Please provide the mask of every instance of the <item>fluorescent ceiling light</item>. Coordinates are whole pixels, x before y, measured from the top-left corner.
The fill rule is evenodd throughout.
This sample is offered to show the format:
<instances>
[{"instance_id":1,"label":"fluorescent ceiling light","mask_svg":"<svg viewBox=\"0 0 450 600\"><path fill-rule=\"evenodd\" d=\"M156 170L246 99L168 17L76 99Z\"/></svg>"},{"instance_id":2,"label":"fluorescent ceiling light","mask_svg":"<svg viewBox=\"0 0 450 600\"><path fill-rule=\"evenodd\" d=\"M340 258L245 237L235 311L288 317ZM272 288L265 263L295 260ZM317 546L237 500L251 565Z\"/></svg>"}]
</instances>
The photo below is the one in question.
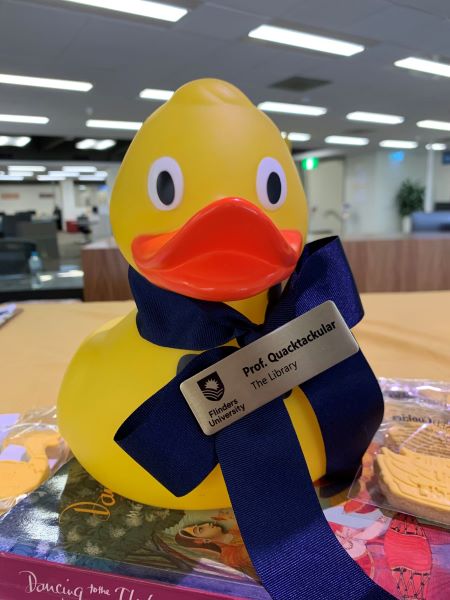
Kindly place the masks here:
<instances>
[{"instance_id":1,"label":"fluorescent ceiling light","mask_svg":"<svg viewBox=\"0 0 450 600\"><path fill-rule=\"evenodd\" d=\"M311 139L311 135L306 133L292 132L291 132L287 134L288 141L289 140L295 142L301 142L308 141Z\"/></svg>"},{"instance_id":2,"label":"fluorescent ceiling light","mask_svg":"<svg viewBox=\"0 0 450 600\"><path fill-rule=\"evenodd\" d=\"M106 176L98 176L92 175L94 176L80 176L78 180L81 181L89 182L90 181L95 181L99 182L100 181L104 181L106 178Z\"/></svg>"},{"instance_id":3,"label":"fluorescent ceiling light","mask_svg":"<svg viewBox=\"0 0 450 600\"><path fill-rule=\"evenodd\" d=\"M7 114L0 114L0 121L5 122L17 123L38 124L46 124L49 122L49 118L45 117L37 116L13 115Z\"/></svg>"},{"instance_id":4,"label":"fluorescent ceiling light","mask_svg":"<svg viewBox=\"0 0 450 600\"><path fill-rule=\"evenodd\" d=\"M17 171L9 169L9 170L8 174L13 176L30 177L35 176L35 173L32 171L22 171L24 170Z\"/></svg>"},{"instance_id":5,"label":"fluorescent ceiling light","mask_svg":"<svg viewBox=\"0 0 450 600\"><path fill-rule=\"evenodd\" d=\"M172 96L174 92L170 90L155 89L147 88L140 92L139 97L143 99L155 100L160 101L164 101L169 100Z\"/></svg>"},{"instance_id":6,"label":"fluorescent ceiling light","mask_svg":"<svg viewBox=\"0 0 450 600\"><path fill-rule=\"evenodd\" d=\"M78 173L76 172L70 172L58 170L50 170L49 172L48 170L48 175L54 177L62 177L66 178L74 177L72 178L78 177Z\"/></svg>"},{"instance_id":7,"label":"fluorescent ceiling light","mask_svg":"<svg viewBox=\"0 0 450 600\"><path fill-rule=\"evenodd\" d=\"M81 140L75 144L76 148L80 150L95 150L99 151L108 149L116 145L116 141L111 139L97 140L88 138L88 139Z\"/></svg>"},{"instance_id":8,"label":"fluorescent ceiling light","mask_svg":"<svg viewBox=\"0 0 450 600\"><path fill-rule=\"evenodd\" d=\"M414 70L439 76L450 77L450 64L446 64L435 61L428 60L412 57L408 57L404 59L399 60L394 63L395 66L407 69Z\"/></svg>"},{"instance_id":9,"label":"fluorescent ceiling light","mask_svg":"<svg viewBox=\"0 0 450 600\"><path fill-rule=\"evenodd\" d=\"M31 138L27 136L16 136L18 137L10 136L0 136L0 146L4 146L23 147L27 145L31 140Z\"/></svg>"},{"instance_id":10,"label":"fluorescent ceiling light","mask_svg":"<svg viewBox=\"0 0 450 600\"><path fill-rule=\"evenodd\" d=\"M94 148L96 144L96 140L92 139L85 139L76 143L75 146L77 149L82 150L94 149Z\"/></svg>"},{"instance_id":11,"label":"fluorescent ceiling light","mask_svg":"<svg viewBox=\"0 0 450 600\"><path fill-rule=\"evenodd\" d=\"M364 146L369 144L369 139L364 137L343 136L337 135L332 135L326 137L324 141L329 144L349 145L360 146Z\"/></svg>"},{"instance_id":12,"label":"fluorescent ceiling light","mask_svg":"<svg viewBox=\"0 0 450 600\"><path fill-rule=\"evenodd\" d=\"M45 166L25 165L10 165L8 168L9 171L13 171L18 172L18 171L35 172L43 172L47 171Z\"/></svg>"},{"instance_id":13,"label":"fluorescent ceiling light","mask_svg":"<svg viewBox=\"0 0 450 600\"><path fill-rule=\"evenodd\" d=\"M108 149L116 145L116 141L111 139L106 139L104 140L98 141L94 149L99 151Z\"/></svg>"},{"instance_id":14,"label":"fluorescent ceiling light","mask_svg":"<svg viewBox=\"0 0 450 600\"><path fill-rule=\"evenodd\" d=\"M414 141L398 140L383 140L378 144L382 147L388 148L409 149L413 149L418 147L418 143Z\"/></svg>"},{"instance_id":15,"label":"fluorescent ceiling light","mask_svg":"<svg viewBox=\"0 0 450 600\"><path fill-rule=\"evenodd\" d=\"M68 165L70 166L63 166L62 169L64 172L81 173L95 173L98 169L94 166L84 166L82 165L78 166L74 165L72 166Z\"/></svg>"},{"instance_id":16,"label":"fluorescent ceiling light","mask_svg":"<svg viewBox=\"0 0 450 600\"><path fill-rule=\"evenodd\" d=\"M64 181L65 179L66 178L62 176L42 175L38 175L37 177L38 181Z\"/></svg>"},{"instance_id":17,"label":"fluorescent ceiling light","mask_svg":"<svg viewBox=\"0 0 450 600\"><path fill-rule=\"evenodd\" d=\"M387 124L391 124L391 125L403 123L405 119L403 116L368 112L360 111L356 111L347 114L346 117L348 120L368 122L374 123Z\"/></svg>"},{"instance_id":18,"label":"fluorescent ceiling light","mask_svg":"<svg viewBox=\"0 0 450 600\"><path fill-rule=\"evenodd\" d=\"M417 126L423 128L433 129L437 130L450 131L450 122L433 120L423 120L418 122L417 121Z\"/></svg>"},{"instance_id":19,"label":"fluorescent ceiling light","mask_svg":"<svg viewBox=\"0 0 450 600\"><path fill-rule=\"evenodd\" d=\"M0 74L0 83L5 84L18 85L36 87L70 91L87 92L91 90L93 86L91 83L85 82L65 80L45 78L24 76L7 74Z\"/></svg>"},{"instance_id":20,"label":"fluorescent ceiling light","mask_svg":"<svg viewBox=\"0 0 450 600\"><path fill-rule=\"evenodd\" d=\"M271 112L310 116L321 116L327 112L326 108L314 106L288 103L266 101L259 104L258 108L266 112Z\"/></svg>"},{"instance_id":21,"label":"fluorescent ceiling light","mask_svg":"<svg viewBox=\"0 0 450 600\"><path fill-rule=\"evenodd\" d=\"M446 144L442 143L430 143L432 144L427 144L426 147L427 150L440 151L445 151L447 147Z\"/></svg>"},{"instance_id":22,"label":"fluorescent ceiling light","mask_svg":"<svg viewBox=\"0 0 450 600\"><path fill-rule=\"evenodd\" d=\"M248 37L306 49L334 54L348 57L361 52L366 48L362 45L343 41L336 39L300 31L282 28L269 25L262 25L249 32Z\"/></svg>"},{"instance_id":23,"label":"fluorescent ceiling light","mask_svg":"<svg viewBox=\"0 0 450 600\"><path fill-rule=\"evenodd\" d=\"M127 130L131 130L138 131L142 125L142 122L123 121L105 120L93 119L89 119L86 123L86 127L97 128L118 129Z\"/></svg>"},{"instance_id":24,"label":"fluorescent ceiling light","mask_svg":"<svg viewBox=\"0 0 450 600\"><path fill-rule=\"evenodd\" d=\"M79 173L78 174L72 173L67 173L68 176L76 176L81 180L90 180L99 179L103 180L104 179L108 176L108 172L106 171L97 171L93 173L85 173L87 174Z\"/></svg>"},{"instance_id":25,"label":"fluorescent ceiling light","mask_svg":"<svg viewBox=\"0 0 450 600\"><path fill-rule=\"evenodd\" d=\"M9 138L15 143L12 144L18 147L23 147L27 145L31 140L31 138L27 136L19 136L15 138L13 137Z\"/></svg>"},{"instance_id":26,"label":"fluorescent ceiling light","mask_svg":"<svg viewBox=\"0 0 450 600\"><path fill-rule=\"evenodd\" d=\"M144 17L173 22L177 21L187 14L188 10L183 8L146 0L60 0L65 2L109 10Z\"/></svg>"},{"instance_id":27,"label":"fluorescent ceiling light","mask_svg":"<svg viewBox=\"0 0 450 600\"><path fill-rule=\"evenodd\" d=\"M13 175L0 175L0 181L23 181L24 177L25 176Z\"/></svg>"}]
</instances>

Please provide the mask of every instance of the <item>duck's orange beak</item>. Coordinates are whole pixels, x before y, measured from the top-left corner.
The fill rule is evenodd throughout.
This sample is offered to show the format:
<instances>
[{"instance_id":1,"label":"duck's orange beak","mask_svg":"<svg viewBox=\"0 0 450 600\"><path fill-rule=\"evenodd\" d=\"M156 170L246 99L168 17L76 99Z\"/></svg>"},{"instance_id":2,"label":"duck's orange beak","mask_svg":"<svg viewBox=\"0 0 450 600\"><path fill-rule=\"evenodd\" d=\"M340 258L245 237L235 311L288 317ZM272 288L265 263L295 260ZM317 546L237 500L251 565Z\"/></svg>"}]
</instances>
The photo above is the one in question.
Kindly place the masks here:
<instances>
[{"instance_id":1,"label":"duck's orange beak","mask_svg":"<svg viewBox=\"0 0 450 600\"><path fill-rule=\"evenodd\" d=\"M212 301L227 301L248 298L286 279L293 271L300 255L303 242L301 233L296 230L279 230L269 218L256 206L243 198L224 198L205 207L197 213L178 230L168 233L153 235L140 235L132 241L132 252L135 263L140 272L155 285L190 297Z\"/></svg>"}]
</instances>

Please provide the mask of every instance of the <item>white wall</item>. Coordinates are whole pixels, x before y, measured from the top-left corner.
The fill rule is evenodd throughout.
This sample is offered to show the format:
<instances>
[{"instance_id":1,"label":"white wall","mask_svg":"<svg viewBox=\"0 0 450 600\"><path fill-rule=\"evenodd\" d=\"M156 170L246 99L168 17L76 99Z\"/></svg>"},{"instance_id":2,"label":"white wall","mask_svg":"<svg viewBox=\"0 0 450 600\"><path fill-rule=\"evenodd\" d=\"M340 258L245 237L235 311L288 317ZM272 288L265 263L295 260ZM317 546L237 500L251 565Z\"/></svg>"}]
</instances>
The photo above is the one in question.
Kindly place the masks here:
<instances>
[{"instance_id":1,"label":"white wall","mask_svg":"<svg viewBox=\"0 0 450 600\"><path fill-rule=\"evenodd\" d=\"M392 151L379 150L374 153L350 156L346 160L345 191L344 201L349 204L349 218L346 225L346 233L353 234L387 234L400 231L401 224L396 204L395 197L402 182L408 178L425 186L426 170L426 150L405 151L403 160L399 162L392 159ZM435 174L435 183L437 177L441 178L442 174Z\"/></svg>"},{"instance_id":2,"label":"white wall","mask_svg":"<svg viewBox=\"0 0 450 600\"><path fill-rule=\"evenodd\" d=\"M450 202L450 164L442 165L442 157L440 152L436 152L434 159L434 201L443 201Z\"/></svg>"},{"instance_id":3,"label":"white wall","mask_svg":"<svg viewBox=\"0 0 450 600\"><path fill-rule=\"evenodd\" d=\"M59 184L53 185L40 185L1 184L0 187L0 211L10 215L20 211L36 210L37 215L52 215L56 203L60 206L61 198L60 188ZM8 200L1 198L2 194L7 194L10 193L19 194L19 198ZM40 198L38 194L48 194L52 193L56 196L53 198Z\"/></svg>"},{"instance_id":4,"label":"white wall","mask_svg":"<svg viewBox=\"0 0 450 600\"><path fill-rule=\"evenodd\" d=\"M309 171L303 171L302 178L305 188L305 192L307 196L310 210L309 221L309 229L311 233L322 231L328 231L334 233L341 233L342 223L339 218L342 212L342 208L344 191L344 159L320 160L317 168Z\"/></svg>"},{"instance_id":5,"label":"white wall","mask_svg":"<svg viewBox=\"0 0 450 600\"><path fill-rule=\"evenodd\" d=\"M427 152L424 148L410 151L405 150L403 160L397 161L393 155L396 151L379 149L372 152L349 155L345 159L321 161L316 170L301 172L310 207L310 231L330 229L342 235L391 234L401 231L401 222L398 212L395 198L402 182L408 178L424 186L426 182ZM436 152L434 156L433 201L450 201L450 165L443 165L441 152ZM343 229L339 229L339 221L332 216L325 217L324 213L329 209L341 213L343 203L348 214Z\"/></svg>"}]
</instances>

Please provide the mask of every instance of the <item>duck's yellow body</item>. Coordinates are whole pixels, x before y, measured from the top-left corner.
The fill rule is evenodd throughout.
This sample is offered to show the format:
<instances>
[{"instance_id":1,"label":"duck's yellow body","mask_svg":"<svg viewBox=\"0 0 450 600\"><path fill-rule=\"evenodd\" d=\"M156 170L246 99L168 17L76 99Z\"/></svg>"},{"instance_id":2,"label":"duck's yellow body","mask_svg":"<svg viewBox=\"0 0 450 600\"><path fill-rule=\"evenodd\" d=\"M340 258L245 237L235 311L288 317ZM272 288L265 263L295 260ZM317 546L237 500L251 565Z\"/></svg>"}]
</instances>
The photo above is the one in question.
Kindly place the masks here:
<instances>
[{"instance_id":1,"label":"duck's yellow body","mask_svg":"<svg viewBox=\"0 0 450 600\"><path fill-rule=\"evenodd\" d=\"M263 322L267 301L267 289L287 278L294 268L302 249L307 227L307 207L299 177L287 147L275 125L233 86L216 80L199 80L183 87L147 120L131 145L120 170L112 197L111 218L115 237L123 254L132 267L157 286L201 300L225 301L257 323ZM139 502L171 508L200 509L231 506L219 465L214 469L198 487L183 497L176 497L141 467L114 442L114 435L123 422L144 402L174 377L181 357L192 352L188 349L173 349L155 345L139 337L135 310L123 319L107 324L88 338L75 355L64 378L58 404L59 428L80 463L107 488ZM326 471L324 445L314 411L298 387L285 402L303 450L313 481L322 476Z\"/></svg>"},{"instance_id":2,"label":"duck's yellow body","mask_svg":"<svg viewBox=\"0 0 450 600\"><path fill-rule=\"evenodd\" d=\"M159 347L146 341L140 337L135 324L136 311L119 320L109 323L86 340L75 356L64 378L59 404L59 420L63 436L69 441L72 451L87 471L109 489L141 503L170 508L199 509L227 507L231 505L219 466L194 490L185 496L177 498L142 468L112 440L118 428L136 408L174 377L179 359L188 351ZM304 394L297 388L285 402L297 433L313 480L319 479L325 472L325 454L319 427L314 413ZM259 312L257 304L262 305L265 298L257 298L247 314Z\"/></svg>"}]
</instances>

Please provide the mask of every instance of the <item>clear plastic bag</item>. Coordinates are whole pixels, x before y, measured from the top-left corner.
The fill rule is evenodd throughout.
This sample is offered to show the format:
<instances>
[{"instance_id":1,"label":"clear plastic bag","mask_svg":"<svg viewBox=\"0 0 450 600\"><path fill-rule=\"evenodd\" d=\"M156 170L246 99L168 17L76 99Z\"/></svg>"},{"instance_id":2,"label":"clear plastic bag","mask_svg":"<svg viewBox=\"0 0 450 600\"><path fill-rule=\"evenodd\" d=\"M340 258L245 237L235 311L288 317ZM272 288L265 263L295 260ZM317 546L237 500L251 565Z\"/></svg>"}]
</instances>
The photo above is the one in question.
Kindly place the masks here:
<instances>
[{"instance_id":1,"label":"clear plastic bag","mask_svg":"<svg viewBox=\"0 0 450 600\"><path fill-rule=\"evenodd\" d=\"M401 512L444 525L450 526L450 435L449 414L450 385L444 382L380 379L385 402L385 416L363 459L361 467L349 492L349 497L379 507Z\"/></svg>"},{"instance_id":2,"label":"clear plastic bag","mask_svg":"<svg viewBox=\"0 0 450 600\"><path fill-rule=\"evenodd\" d=\"M56 411L54 407L32 411L23 415L17 414L0 414L0 515L6 512L42 483L68 461L71 456L69 448L59 434L56 423Z\"/></svg>"}]
</instances>

